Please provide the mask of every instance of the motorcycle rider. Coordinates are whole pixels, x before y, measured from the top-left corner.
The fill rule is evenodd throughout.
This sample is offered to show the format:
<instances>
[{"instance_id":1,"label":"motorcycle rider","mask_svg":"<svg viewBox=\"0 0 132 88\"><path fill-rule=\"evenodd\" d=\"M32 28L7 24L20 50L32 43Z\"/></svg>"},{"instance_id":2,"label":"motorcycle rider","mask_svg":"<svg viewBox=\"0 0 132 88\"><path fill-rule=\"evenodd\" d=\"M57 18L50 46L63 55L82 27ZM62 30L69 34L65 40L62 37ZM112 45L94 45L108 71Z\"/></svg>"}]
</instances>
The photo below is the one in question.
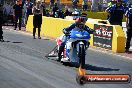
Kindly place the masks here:
<instances>
[{"instance_id":1,"label":"motorcycle rider","mask_svg":"<svg viewBox=\"0 0 132 88\"><path fill-rule=\"evenodd\" d=\"M62 59L61 55L64 49L66 43L68 39L67 35L69 35L69 34L72 30L73 29L76 27L79 27L77 28L82 29L86 31L90 34L93 34L94 30L85 25L85 24L87 20L87 18L82 16L78 17L75 21L75 23L74 23L68 27L64 29L63 30L64 35L65 34L62 39L62 42L59 48L58 55L58 60L56 61L61 61L61 57ZM69 53L70 50L68 50L67 49L66 54ZM64 59L68 60L70 59L66 58Z\"/></svg>"}]
</instances>

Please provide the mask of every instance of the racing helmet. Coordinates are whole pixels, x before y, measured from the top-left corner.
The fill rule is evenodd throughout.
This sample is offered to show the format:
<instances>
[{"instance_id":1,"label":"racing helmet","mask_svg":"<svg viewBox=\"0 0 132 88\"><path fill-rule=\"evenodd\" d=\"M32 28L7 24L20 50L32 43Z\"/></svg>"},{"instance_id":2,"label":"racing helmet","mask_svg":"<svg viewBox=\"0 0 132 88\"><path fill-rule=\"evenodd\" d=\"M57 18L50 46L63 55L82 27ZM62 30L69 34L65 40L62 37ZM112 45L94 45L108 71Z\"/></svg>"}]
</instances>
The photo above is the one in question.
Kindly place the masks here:
<instances>
[{"instance_id":1,"label":"racing helmet","mask_svg":"<svg viewBox=\"0 0 132 88\"><path fill-rule=\"evenodd\" d=\"M75 21L77 27L82 28L80 29L84 28L86 21L86 17L78 17Z\"/></svg>"},{"instance_id":2,"label":"racing helmet","mask_svg":"<svg viewBox=\"0 0 132 88\"><path fill-rule=\"evenodd\" d=\"M87 20L87 18L85 17L78 17L75 21L76 24L85 24Z\"/></svg>"}]
</instances>

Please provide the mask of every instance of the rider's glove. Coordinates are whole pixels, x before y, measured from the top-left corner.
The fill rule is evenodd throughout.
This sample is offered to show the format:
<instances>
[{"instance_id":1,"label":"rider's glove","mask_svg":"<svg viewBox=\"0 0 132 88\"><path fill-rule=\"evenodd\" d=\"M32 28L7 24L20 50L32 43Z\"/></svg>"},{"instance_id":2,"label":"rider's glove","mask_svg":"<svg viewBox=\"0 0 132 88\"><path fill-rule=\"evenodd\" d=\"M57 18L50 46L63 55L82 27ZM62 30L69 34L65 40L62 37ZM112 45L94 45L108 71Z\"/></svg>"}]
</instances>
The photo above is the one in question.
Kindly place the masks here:
<instances>
[{"instance_id":1,"label":"rider's glove","mask_svg":"<svg viewBox=\"0 0 132 88\"><path fill-rule=\"evenodd\" d=\"M70 35L70 32L66 32L65 35L68 36Z\"/></svg>"},{"instance_id":2,"label":"rider's glove","mask_svg":"<svg viewBox=\"0 0 132 88\"><path fill-rule=\"evenodd\" d=\"M89 29L89 33L92 34L96 33L95 32L95 30L91 29Z\"/></svg>"},{"instance_id":3,"label":"rider's glove","mask_svg":"<svg viewBox=\"0 0 132 88\"><path fill-rule=\"evenodd\" d=\"M64 29L63 28L63 33L67 36L71 33L69 32Z\"/></svg>"}]
</instances>

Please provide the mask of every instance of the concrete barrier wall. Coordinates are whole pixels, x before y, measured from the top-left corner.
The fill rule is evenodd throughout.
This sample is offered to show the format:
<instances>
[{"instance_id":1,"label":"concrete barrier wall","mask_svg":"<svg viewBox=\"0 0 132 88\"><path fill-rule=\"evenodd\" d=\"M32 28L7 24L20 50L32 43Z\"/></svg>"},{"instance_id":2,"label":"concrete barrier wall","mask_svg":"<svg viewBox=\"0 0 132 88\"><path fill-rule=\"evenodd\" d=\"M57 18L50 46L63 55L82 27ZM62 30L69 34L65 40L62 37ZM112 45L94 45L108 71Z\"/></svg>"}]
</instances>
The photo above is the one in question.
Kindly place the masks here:
<instances>
[{"instance_id":1,"label":"concrete barrier wall","mask_svg":"<svg viewBox=\"0 0 132 88\"><path fill-rule=\"evenodd\" d=\"M115 52L125 52L125 44L126 40L125 33L123 31L122 27L118 25L113 26L114 29L113 36L112 47L113 45L112 50Z\"/></svg>"},{"instance_id":2,"label":"concrete barrier wall","mask_svg":"<svg viewBox=\"0 0 132 88\"><path fill-rule=\"evenodd\" d=\"M86 13L87 13L88 18L99 19L106 20L107 19L107 15L109 15L105 12L89 12L85 11L87 12L83 11ZM126 20L124 16L123 18L123 22L126 22Z\"/></svg>"},{"instance_id":3,"label":"concrete barrier wall","mask_svg":"<svg viewBox=\"0 0 132 88\"><path fill-rule=\"evenodd\" d=\"M75 22L72 20L60 19L60 18L44 17L43 15L43 19L41 31L41 36L44 36L52 38L56 38L63 34L62 31L62 29L68 27L70 25L72 25L70 24ZM113 32L112 45L112 51L115 52L124 52L125 50L125 41L126 41L124 32L123 31L121 26L117 25L113 26ZM27 32L31 32L32 34L33 30L33 16L29 16L28 22L27 23L26 30ZM91 28L92 28L93 30L94 26L95 23L89 20L86 24L87 25ZM96 46L93 46L93 35L91 35L90 45L94 47ZM98 25L103 25L112 26L112 25L107 24L103 24L99 23ZM97 23L97 18L96 20L96 25Z\"/></svg>"}]
</instances>

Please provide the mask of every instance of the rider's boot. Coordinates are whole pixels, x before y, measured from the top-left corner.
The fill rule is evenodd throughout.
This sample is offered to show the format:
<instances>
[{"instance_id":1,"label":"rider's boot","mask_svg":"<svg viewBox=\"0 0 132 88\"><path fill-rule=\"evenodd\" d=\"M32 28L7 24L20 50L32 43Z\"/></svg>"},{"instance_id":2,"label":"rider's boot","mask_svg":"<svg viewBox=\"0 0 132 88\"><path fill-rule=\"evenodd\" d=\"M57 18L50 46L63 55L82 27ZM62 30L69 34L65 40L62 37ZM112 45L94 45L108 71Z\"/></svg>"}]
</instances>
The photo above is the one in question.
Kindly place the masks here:
<instances>
[{"instance_id":1,"label":"rider's boot","mask_svg":"<svg viewBox=\"0 0 132 88\"><path fill-rule=\"evenodd\" d=\"M66 57L61 59L61 61L65 62L69 62L70 61L69 56L70 49L66 49Z\"/></svg>"}]
</instances>

